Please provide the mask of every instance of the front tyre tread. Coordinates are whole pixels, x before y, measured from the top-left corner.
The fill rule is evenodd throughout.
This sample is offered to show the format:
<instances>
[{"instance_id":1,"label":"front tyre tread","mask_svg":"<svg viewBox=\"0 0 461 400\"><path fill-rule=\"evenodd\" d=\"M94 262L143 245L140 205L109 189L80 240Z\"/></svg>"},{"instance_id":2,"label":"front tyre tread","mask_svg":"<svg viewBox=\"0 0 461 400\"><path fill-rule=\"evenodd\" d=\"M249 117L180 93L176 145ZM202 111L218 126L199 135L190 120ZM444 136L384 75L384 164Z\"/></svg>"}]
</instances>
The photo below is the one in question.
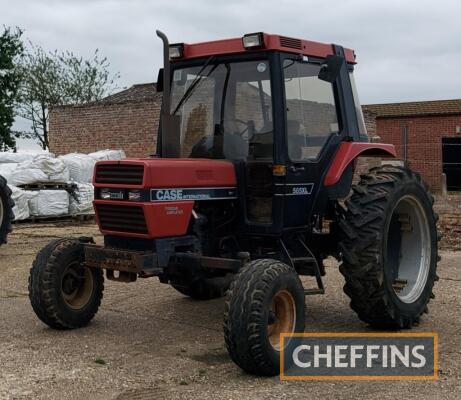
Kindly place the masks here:
<instances>
[{"instance_id":1,"label":"front tyre tread","mask_svg":"<svg viewBox=\"0 0 461 400\"><path fill-rule=\"evenodd\" d=\"M293 268L279 261L270 259L260 259L250 263L240 271L232 283L227 294L224 317L224 333L226 346L230 356L235 363L246 372L257 375L272 376L278 374L280 369L279 358L280 353L271 347L267 335L267 317L268 303L275 290L287 288L293 296L296 304L296 321L295 332L303 332L305 317L305 301L303 288L298 276Z\"/></svg>"},{"instance_id":2,"label":"front tyre tread","mask_svg":"<svg viewBox=\"0 0 461 400\"><path fill-rule=\"evenodd\" d=\"M78 311L67 308L61 296L60 277L60 273L65 266L63 263L70 258L80 257L83 261L83 244L79 240L71 238L53 240L38 253L30 271L29 282L29 296L33 310L41 321L54 329L73 329L85 326L91 321L98 310L103 296L104 284L104 278L101 270L91 269L94 284L92 296L85 307Z\"/></svg>"}]
</instances>

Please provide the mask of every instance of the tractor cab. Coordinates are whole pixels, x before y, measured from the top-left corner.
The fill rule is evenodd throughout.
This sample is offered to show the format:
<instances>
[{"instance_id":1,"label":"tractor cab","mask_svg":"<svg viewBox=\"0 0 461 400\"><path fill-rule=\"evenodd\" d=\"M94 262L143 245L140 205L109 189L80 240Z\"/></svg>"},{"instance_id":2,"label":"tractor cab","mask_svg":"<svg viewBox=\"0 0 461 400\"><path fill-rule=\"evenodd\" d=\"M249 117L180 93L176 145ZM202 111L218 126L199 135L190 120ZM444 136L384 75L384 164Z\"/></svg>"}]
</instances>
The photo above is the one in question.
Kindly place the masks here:
<instances>
[{"instance_id":1,"label":"tractor cab","mask_svg":"<svg viewBox=\"0 0 461 400\"><path fill-rule=\"evenodd\" d=\"M236 170L243 230L252 233L280 233L283 229L309 225L315 204L323 186L324 176L340 143L349 135L353 141L368 141L360 106L357 98L352 75L355 59L353 51L337 46L259 33L235 39L191 45L183 44L165 45L168 50L165 68L159 75L160 90L165 90L157 153L162 157L227 160L235 165ZM352 173L343 185L348 190Z\"/></svg>"}]
</instances>

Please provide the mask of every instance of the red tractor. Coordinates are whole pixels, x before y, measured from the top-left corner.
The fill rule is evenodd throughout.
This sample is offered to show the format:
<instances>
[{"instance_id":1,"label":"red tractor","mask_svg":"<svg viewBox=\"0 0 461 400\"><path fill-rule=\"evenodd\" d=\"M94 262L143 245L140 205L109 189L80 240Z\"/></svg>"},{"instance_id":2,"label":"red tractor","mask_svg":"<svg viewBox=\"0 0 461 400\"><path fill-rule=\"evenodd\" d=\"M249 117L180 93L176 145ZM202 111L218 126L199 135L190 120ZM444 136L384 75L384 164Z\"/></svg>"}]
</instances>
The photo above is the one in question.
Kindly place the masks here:
<instances>
[{"instance_id":1,"label":"red tractor","mask_svg":"<svg viewBox=\"0 0 461 400\"><path fill-rule=\"evenodd\" d=\"M157 33L164 43L164 67L160 72L156 89L164 93L156 157L97 162L94 175L95 197L94 204L97 222L104 237L104 246L95 245L92 238L67 238L53 241L39 252L31 271L29 286L31 303L38 317L54 329L72 329L87 325L98 311L103 292L103 270L107 279L130 283L139 278L155 277L185 295L202 301L225 295L224 333L227 349L235 363L250 374L271 375L279 373L280 333L305 331L305 295L323 294L324 259L331 255L341 261L340 270L345 278L345 291L351 300L351 307L365 323L378 328L411 328L427 310L435 280L438 258L436 220L432 197L418 174L406 168L385 165L372 169L352 185L357 156L395 157L393 145L369 143L353 77L356 61L354 51L339 46L262 33L249 34L239 38L194 44L169 44L165 34ZM298 275L314 276L316 287L304 288Z\"/></svg>"}]
</instances>

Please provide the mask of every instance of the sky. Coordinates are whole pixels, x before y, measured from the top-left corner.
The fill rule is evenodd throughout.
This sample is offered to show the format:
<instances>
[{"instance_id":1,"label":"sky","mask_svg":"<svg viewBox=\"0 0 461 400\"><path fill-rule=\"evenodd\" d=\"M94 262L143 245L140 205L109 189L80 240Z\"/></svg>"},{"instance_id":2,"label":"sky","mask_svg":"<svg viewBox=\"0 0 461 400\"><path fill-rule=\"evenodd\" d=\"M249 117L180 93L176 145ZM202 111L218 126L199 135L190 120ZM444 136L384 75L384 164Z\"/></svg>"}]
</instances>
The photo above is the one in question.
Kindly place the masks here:
<instances>
[{"instance_id":1,"label":"sky","mask_svg":"<svg viewBox=\"0 0 461 400\"><path fill-rule=\"evenodd\" d=\"M461 2L457 0L344 0L340 1L282 0L188 0L0 0L0 25L17 26L24 30L24 37L47 50L69 50L84 57L90 57L96 48L110 61L112 72L120 72L119 89L135 84L155 81L162 62L162 46L154 31L158 28L167 34L171 42L184 42L189 43L241 36L246 33L261 31L299 38L338 44L354 49L357 55L356 80L362 104L461 98L461 21ZM29 148L31 143L20 141L19 148Z\"/></svg>"}]
</instances>

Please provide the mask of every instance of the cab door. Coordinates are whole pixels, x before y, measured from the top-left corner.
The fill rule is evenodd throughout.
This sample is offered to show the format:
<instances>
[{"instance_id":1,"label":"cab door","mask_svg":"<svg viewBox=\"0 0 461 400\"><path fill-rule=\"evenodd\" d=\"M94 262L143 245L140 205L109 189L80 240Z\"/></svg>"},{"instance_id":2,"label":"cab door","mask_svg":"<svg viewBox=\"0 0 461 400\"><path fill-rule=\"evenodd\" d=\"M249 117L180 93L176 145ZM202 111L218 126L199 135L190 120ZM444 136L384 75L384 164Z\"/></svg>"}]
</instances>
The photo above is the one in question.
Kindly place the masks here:
<instances>
[{"instance_id":1,"label":"cab door","mask_svg":"<svg viewBox=\"0 0 461 400\"><path fill-rule=\"evenodd\" d=\"M333 84L317 79L321 63L311 63L296 59L286 58L282 61L285 99L286 147L287 170L284 188L284 227L290 227L306 225L310 222L312 208L321 185L321 181L332 157L332 153L339 141L340 132Z\"/></svg>"}]
</instances>

